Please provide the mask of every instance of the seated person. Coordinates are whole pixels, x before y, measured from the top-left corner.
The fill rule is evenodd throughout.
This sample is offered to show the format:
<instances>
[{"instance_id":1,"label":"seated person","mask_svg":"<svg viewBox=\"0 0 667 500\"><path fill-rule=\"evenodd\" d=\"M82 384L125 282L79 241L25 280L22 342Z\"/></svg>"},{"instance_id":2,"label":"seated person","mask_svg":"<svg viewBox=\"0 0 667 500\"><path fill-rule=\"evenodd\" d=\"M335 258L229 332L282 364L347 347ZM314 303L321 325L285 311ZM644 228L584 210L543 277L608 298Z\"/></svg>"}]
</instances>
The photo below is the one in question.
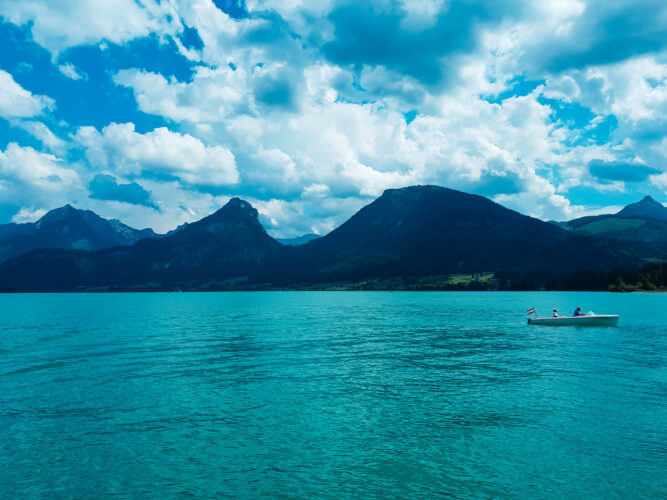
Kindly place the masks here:
<instances>
[{"instance_id":1,"label":"seated person","mask_svg":"<svg viewBox=\"0 0 667 500\"><path fill-rule=\"evenodd\" d=\"M557 309L555 307L553 310L553 317L558 317Z\"/></svg>"},{"instance_id":2,"label":"seated person","mask_svg":"<svg viewBox=\"0 0 667 500\"><path fill-rule=\"evenodd\" d=\"M581 307L577 307L575 311L574 312L573 316L585 316L586 314L581 311Z\"/></svg>"}]
</instances>

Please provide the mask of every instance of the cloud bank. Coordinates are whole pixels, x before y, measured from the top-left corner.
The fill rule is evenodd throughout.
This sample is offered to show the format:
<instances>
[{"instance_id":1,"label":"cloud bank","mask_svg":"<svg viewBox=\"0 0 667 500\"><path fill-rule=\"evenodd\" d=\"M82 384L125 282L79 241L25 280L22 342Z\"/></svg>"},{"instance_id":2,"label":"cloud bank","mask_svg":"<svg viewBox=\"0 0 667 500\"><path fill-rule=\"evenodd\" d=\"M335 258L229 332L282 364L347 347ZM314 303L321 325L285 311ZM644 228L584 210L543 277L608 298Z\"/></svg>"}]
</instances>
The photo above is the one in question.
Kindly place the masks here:
<instances>
[{"instance_id":1,"label":"cloud bank","mask_svg":"<svg viewBox=\"0 0 667 500\"><path fill-rule=\"evenodd\" d=\"M0 186L13 186L0 192L0 215L6 220L74 201L115 217L163 231L212 211L231 196L243 196L259 208L264 223L277 237L328 231L387 188L429 182L482 194L515 209L546 219L566 219L635 201L639 191L665 201L667 142L667 8L662 1L644 0L633 3L571 0L541 4L520 0L496 3L473 0L371 1L363 4L334 0L278 2L269 0L225 1L59 2L3 2L0 8L7 49L0 57L0 115L3 120ZM18 166L24 161L36 162L25 172Z\"/></svg>"}]
</instances>

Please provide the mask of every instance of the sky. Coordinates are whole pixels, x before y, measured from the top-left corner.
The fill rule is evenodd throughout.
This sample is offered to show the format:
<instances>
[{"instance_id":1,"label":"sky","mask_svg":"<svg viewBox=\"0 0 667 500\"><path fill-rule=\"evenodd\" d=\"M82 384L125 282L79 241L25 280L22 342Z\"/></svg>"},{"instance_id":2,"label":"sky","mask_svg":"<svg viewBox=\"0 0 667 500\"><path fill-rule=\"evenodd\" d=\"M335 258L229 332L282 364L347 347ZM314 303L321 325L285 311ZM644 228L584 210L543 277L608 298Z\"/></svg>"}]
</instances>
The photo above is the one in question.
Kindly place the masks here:
<instances>
[{"instance_id":1,"label":"sky","mask_svg":"<svg viewBox=\"0 0 667 500\"><path fill-rule=\"evenodd\" d=\"M50 209L69 204L138 227L164 232L212 213L236 195L254 204L267 231L278 237L328 233L387 189L419 184L434 184L486 196L505 206L543 220L566 220L585 215L614 211L649 194L661 202L667 202L667 4L664 0L506 1L407 0L358 2L321 0L1 0L0 13L0 223L34 221Z\"/></svg>"}]
</instances>

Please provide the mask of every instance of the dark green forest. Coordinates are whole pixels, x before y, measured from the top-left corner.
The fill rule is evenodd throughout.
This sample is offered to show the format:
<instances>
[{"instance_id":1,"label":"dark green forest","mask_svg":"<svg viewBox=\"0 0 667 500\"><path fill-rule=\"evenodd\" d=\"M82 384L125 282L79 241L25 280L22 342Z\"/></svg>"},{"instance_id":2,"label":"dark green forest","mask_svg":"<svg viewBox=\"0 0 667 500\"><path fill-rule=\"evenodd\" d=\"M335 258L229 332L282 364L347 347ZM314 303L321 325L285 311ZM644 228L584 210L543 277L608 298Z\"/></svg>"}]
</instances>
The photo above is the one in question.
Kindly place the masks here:
<instances>
[{"instance_id":1,"label":"dark green forest","mask_svg":"<svg viewBox=\"0 0 667 500\"><path fill-rule=\"evenodd\" d=\"M609 291L622 292L647 291L667 291L667 263L653 263L639 270L623 271L619 271L612 275L608 287Z\"/></svg>"},{"instance_id":2,"label":"dark green forest","mask_svg":"<svg viewBox=\"0 0 667 500\"><path fill-rule=\"evenodd\" d=\"M616 292L667 291L667 262L650 263L643 268L633 269L624 269L618 268L608 272L582 271L568 277L554 280L548 283L547 288L554 290L571 290L610 291Z\"/></svg>"}]
</instances>

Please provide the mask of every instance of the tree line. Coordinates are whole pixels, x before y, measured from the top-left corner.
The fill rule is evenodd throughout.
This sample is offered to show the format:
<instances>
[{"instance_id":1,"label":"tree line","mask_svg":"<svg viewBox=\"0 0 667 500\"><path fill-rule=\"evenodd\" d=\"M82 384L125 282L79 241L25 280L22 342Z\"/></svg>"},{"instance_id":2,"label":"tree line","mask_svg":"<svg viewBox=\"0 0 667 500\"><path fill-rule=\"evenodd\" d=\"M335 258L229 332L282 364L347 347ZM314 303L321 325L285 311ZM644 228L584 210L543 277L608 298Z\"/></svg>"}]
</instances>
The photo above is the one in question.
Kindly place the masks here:
<instances>
[{"instance_id":1,"label":"tree line","mask_svg":"<svg viewBox=\"0 0 667 500\"><path fill-rule=\"evenodd\" d=\"M616 292L667 291L667 262L655 262L638 269L626 269L618 268L608 272L602 271L582 271L567 277L554 279L547 284L548 289L556 290L609 291Z\"/></svg>"}]
</instances>

